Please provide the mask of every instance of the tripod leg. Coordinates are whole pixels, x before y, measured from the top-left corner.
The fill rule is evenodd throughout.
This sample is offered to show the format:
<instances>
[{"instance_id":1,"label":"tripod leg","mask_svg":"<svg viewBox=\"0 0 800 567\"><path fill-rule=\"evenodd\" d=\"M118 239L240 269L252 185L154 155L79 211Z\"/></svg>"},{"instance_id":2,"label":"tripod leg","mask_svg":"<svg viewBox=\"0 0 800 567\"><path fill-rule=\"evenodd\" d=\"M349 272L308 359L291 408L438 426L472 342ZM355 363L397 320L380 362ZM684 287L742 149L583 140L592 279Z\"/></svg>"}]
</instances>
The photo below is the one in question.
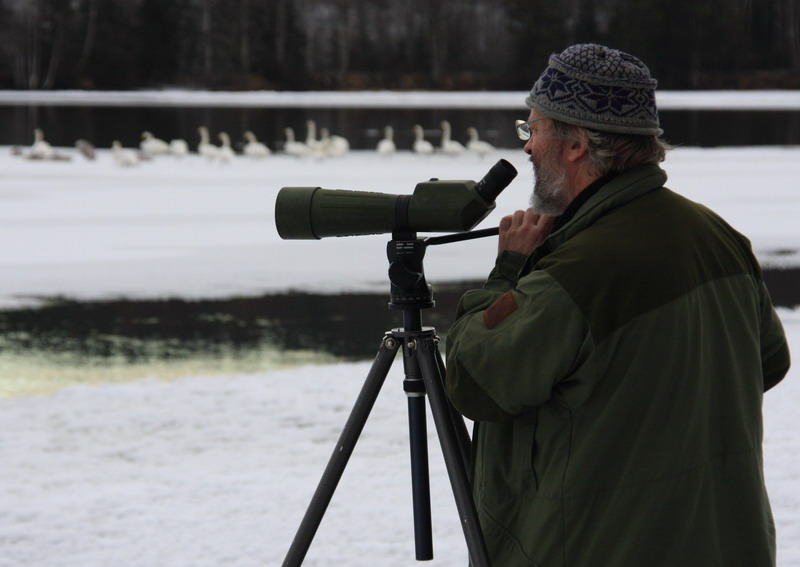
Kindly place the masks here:
<instances>
[{"instance_id":1,"label":"tripod leg","mask_svg":"<svg viewBox=\"0 0 800 567\"><path fill-rule=\"evenodd\" d=\"M299 567L302 563L352 453L391 366L399 344L395 338L387 336L382 342L379 350L349 417L339 438L325 470L283 563L283 567Z\"/></svg>"},{"instance_id":2,"label":"tripod leg","mask_svg":"<svg viewBox=\"0 0 800 567\"><path fill-rule=\"evenodd\" d=\"M409 348L407 340L404 344L404 364L405 372L404 389L408 398L408 406L412 491L416 560L421 561L433 560L433 543L430 495L428 450L426 412L425 386L414 349Z\"/></svg>"},{"instance_id":3,"label":"tripod leg","mask_svg":"<svg viewBox=\"0 0 800 567\"><path fill-rule=\"evenodd\" d=\"M475 506L462 453L458 445L458 440L452 416L449 402L446 397L439 365L437 361L438 352L432 337L417 340L418 358L444 457L471 560L472 567L490 567L488 553Z\"/></svg>"}]
</instances>

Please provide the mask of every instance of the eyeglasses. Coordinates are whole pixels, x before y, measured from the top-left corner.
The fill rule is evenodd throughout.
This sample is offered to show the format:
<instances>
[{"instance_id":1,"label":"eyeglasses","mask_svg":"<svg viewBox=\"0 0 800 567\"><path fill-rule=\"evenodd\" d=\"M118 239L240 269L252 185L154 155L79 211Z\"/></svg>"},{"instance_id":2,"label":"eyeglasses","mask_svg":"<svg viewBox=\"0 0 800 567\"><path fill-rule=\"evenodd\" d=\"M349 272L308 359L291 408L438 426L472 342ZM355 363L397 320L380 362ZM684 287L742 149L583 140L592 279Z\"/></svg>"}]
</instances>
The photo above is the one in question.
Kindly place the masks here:
<instances>
[{"instance_id":1,"label":"eyeglasses","mask_svg":"<svg viewBox=\"0 0 800 567\"><path fill-rule=\"evenodd\" d=\"M530 139L532 135L530 125L541 120L543 120L547 117L541 117L532 121L516 120L515 123L515 127L517 135L521 140L526 141Z\"/></svg>"}]
</instances>

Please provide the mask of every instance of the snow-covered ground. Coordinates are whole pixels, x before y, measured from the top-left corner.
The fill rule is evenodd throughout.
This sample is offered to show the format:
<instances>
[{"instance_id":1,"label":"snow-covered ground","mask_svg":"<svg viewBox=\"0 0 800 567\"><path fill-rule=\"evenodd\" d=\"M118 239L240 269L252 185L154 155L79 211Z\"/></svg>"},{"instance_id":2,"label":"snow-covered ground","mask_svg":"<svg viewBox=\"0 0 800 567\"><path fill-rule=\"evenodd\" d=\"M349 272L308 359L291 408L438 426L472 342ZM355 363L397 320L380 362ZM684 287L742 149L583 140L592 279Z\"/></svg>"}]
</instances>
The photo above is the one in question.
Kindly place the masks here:
<instances>
[{"instance_id":1,"label":"snow-covered ground","mask_svg":"<svg viewBox=\"0 0 800 567\"><path fill-rule=\"evenodd\" d=\"M412 193L417 183L431 178L479 180L500 157L513 164L520 174L497 199L497 209L478 228L495 226L502 215L527 205L533 173L522 150L502 150L484 159L473 155L420 157L406 150L386 158L369 151L352 152L341 158L299 160L279 153L265 160L249 160L240 156L232 163L208 162L194 154L180 160L166 156L125 169L115 165L107 150L100 150L96 161L88 161L74 151L70 162L26 161L0 149L0 240L6 244L0 249L0 308L24 304L39 296L64 295L81 299L120 297L225 297L291 289L337 291L344 288L383 290L387 287L385 245L390 235L324 239L319 241L284 241L278 237L274 221L274 199L283 186L314 186L394 193ZM800 250L798 179L800 175L800 147L723 149L680 148L671 153L666 164L670 187L715 209L749 237L766 262L778 261L768 255L773 250ZM426 272L431 283L482 277L492 265L496 243L490 238L429 248L425 262ZM796 255L781 256L779 261L800 263Z\"/></svg>"},{"instance_id":2,"label":"snow-covered ground","mask_svg":"<svg viewBox=\"0 0 800 567\"><path fill-rule=\"evenodd\" d=\"M507 91L451 92L417 91L300 91L253 91L233 92L169 89L164 90L116 91L85 91L81 90L53 91L0 91L0 105L38 104L45 105L108 106L141 106L184 107L188 106L298 108L428 108L519 109L527 92ZM723 91L659 91L655 95L660 110L709 109L718 110L800 110L800 91L783 90Z\"/></svg>"},{"instance_id":3,"label":"snow-covered ground","mask_svg":"<svg viewBox=\"0 0 800 567\"><path fill-rule=\"evenodd\" d=\"M368 362L307 366L272 372L220 376L200 375L170 382L153 375L122 384L76 385L47 394L0 399L0 567L280 565L369 367ZM40 297L60 295L81 299L179 297L225 297L294 289L334 292L342 290L386 290L385 235L304 241L281 241L274 228L274 198L282 186L312 186L407 193L425 179L480 179L501 156L515 164L521 175L499 196L497 209L480 227L496 226L501 215L526 206L533 176L521 150L502 150L490 157L417 157L406 150L386 159L362 150L337 159L299 160L278 154L259 162L238 157L231 164L209 163L194 155L181 160L165 157L128 168L116 167L105 149L91 162L73 152L70 162L26 161L0 147L0 308L35 304ZM397 566L414 564L406 406L399 360L384 388L304 565ZM749 237L764 262L778 262L769 252L800 249L800 148L676 149L666 161L670 187L715 209ZM777 523L780 567L800 566L800 435L796 427L796 409L800 403L800 375L795 367L785 381L766 397L765 467ZM436 565L465 565L465 544L431 422L431 472ZM494 238L429 248L425 266L431 284L483 277L494 263ZM800 359L800 311L780 310L796 360ZM797 254L776 257L797 265Z\"/></svg>"},{"instance_id":4,"label":"snow-covered ground","mask_svg":"<svg viewBox=\"0 0 800 567\"><path fill-rule=\"evenodd\" d=\"M366 362L301 368L253 375L201 376L172 382L151 378L118 385L76 386L48 395L0 400L0 567L31 567L256 567L281 565L370 365ZM397 360L387 380L304 562L307 566L396 567L415 565L406 407L401 362ZM800 375L795 368L789 377L766 397L765 472L777 526L780 567L800 566L800 437L796 426L800 387ZM430 439L430 456L435 566L466 566L466 548L437 441ZM800 352L800 317L797 312L782 312L797 361Z\"/></svg>"}]
</instances>

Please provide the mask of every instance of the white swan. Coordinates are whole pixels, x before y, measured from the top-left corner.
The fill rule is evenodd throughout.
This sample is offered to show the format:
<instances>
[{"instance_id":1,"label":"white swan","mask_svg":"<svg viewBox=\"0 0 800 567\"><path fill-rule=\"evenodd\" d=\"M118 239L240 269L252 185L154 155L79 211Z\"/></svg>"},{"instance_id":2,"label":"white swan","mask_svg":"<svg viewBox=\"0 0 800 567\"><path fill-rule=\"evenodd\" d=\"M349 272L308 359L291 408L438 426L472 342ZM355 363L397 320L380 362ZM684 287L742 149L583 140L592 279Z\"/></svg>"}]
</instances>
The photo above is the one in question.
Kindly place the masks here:
<instances>
[{"instance_id":1,"label":"white swan","mask_svg":"<svg viewBox=\"0 0 800 567\"><path fill-rule=\"evenodd\" d=\"M220 132L218 136L222 144L218 148L218 157L222 162L227 163L231 163L235 157L235 153L231 146L230 141L229 135L225 132Z\"/></svg>"},{"instance_id":2,"label":"white swan","mask_svg":"<svg viewBox=\"0 0 800 567\"><path fill-rule=\"evenodd\" d=\"M284 131L286 139L284 143L283 149L285 153L297 157L304 157L310 155L311 150L305 143L296 141L294 130L290 127L286 127Z\"/></svg>"},{"instance_id":3,"label":"white swan","mask_svg":"<svg viewBox=\"0 0 800 567\"><path fill-rule=\"evenodd\" d=\"M465 150L464 146L460 143L451 139L451 128L450 124L446 119L440 123L442 134L440 148L443 153L453 156L461 155Z\"/></svg>"},{"instance_id":4,"label":"white swan","mask_svg":"<svg viewBox=\"0 0 800 567\"><path fill-rule=\"evenodd\" d=\"M336 135L331 135L327 128L322 128L320 131L320 139L324 154L329 156L340 157L348 153L350 147L349 142L346 138Z\"/></svg>"},{"instance_id":5,"label":"white swan","mask_svg":"<svg viewBox=\"0 0 800 567\"><path fill-rule=\"evenodd\" d=\"M138 165L140 161L139 155L133 150L123 148L121 142L117 140L112 141L112 156L115 164L122 167L126 167Z\"/></svg>"},{"instance_id":6,"label":"white swan","mask_svg":"<svg viewBox=\"0 0 800 567\"><path fill-rule=\"evenodd\" d=\"M189 149L188 145L186 141L182 139L174 139L169 142L170 149L170 153L175 156L182 158L189 154Z\"/></svg>"},{"instance_id":7,"label":"white swan","mask_svg":"<svg viewBox=\"0 0 800 567\"><path fill-rule=\"evenodd\" d=\"M379 141L376 148L377 153L381 155L386 156L394 154L396 150L396 146L393 139L394 135L394 127L386 125L384 129L384 138Z\"/></svg>"},{"instance_id":8,"label":"white swan","mask_svg":"<svg viewBox=\"0 0 800 567\"><path fill-rule=\"evenodd\" d=\"M157 138L149 131L144 131L141 135L140 149L147 154L151 155L166 154L170 154L170 147L168 143L161 139Z\"/></svg>"},{"instance_id":9,"label":"white swan","mask_svg":"<svg viewBox=\"0 0 800 567\"><path fill-rule=\"evenodd\" d=\"M243 133L243 137L246 141L243 150L244 155L254 158L262 158L271 155L271 150L264 144L258 141L254 133L248 130Z\"/></svg>"},{"instance_id":10,"label":"white swan","mask_svg":"<svg viewBox=\"0 0 800 567\"><path fill-rule=\"evenodd\" d=\"M42 129L36 128L34 131L34 142L29 149L28 153L23 156L27 159L36 160L71 161L71 156L58 151L54 148L44 139L44 135Z\"/></svg>"},{"instance_id":11,"label":"white swan","mask_svg":"<svg viewBox=\"0 0 800 567\"><path fill-rule=\"evenodd\" d=\"M477 129L473 127L469 127L467 130L469 138L467 145L467 149L478 154L482 157L490 154L494 152L496 148L488 142L479 139L479 135Z\"/></svg>"},{"instance_id":12,"label":"white swan","mask_svg":"<svg viewBox=\"0 0 800 567\"><path fill-rule=\"evenodd\" d=\"M320 158L325 157L327 148L325 146L324 142L316 138L316 124L314 120L306 120L306 130L307 132L305 142L314 157Z\"/></svg>"},{"instance_id":13,"label":"white swan","mask_svg":"<svg viewBox=\"0 0 800 567\"><path fill-rule=\"evenodd\" d=\"M200 136L200 141L197 148L198 154L209 160L215 160L219 155L218 147L210 143L209 133L207 128L204 126L198 127L198 132Z\"/></svg>"},{"instance_id":14,"label":"white swan","mask_svg":"<svg viewBox=\"0 0 800 567\"><path fill-rule=\"evenodd\" d=\"M37 127L34 131L34 141L29 150L26 156L29 159L53 159L55 155L55 151L49 143L45 140L43 130Z\"/></svg>"},{"instance_id":15,"label":"white swan","mask_svg":"<svg viewBox=\"0 0 800 567\"><path fill-rule=\"evenodd\" d=\"M415 125L413 129L415 136L415 140L413 143L412 148L415 153L422 155L430 155L435 151L432 143L424 139L424 131L421 125Z\"/></svg>"}]
</instances>

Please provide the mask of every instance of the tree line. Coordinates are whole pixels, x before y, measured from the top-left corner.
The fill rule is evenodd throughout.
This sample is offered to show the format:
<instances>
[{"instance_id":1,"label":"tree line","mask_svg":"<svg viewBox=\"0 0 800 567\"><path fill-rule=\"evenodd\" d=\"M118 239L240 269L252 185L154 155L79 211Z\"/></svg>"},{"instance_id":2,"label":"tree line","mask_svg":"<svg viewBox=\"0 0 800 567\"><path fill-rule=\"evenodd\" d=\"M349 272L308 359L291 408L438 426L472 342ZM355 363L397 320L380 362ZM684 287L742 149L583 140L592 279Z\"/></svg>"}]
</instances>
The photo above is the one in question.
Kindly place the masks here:
<instances>
[{"instance_id":1,"label":"tree line","mask_svg":"<svg viewBox=\"0 0 800 567\"><path fill-rule=\"evenodd\" d=\"M176 87L222 89L529 89L551 53L577 42L599 42L635 54L647 63L662 89L744 88L800 88L800 4L793 0L409 0L0 0L0 89L122 89Z\"/></svg>"}]
</instances>

